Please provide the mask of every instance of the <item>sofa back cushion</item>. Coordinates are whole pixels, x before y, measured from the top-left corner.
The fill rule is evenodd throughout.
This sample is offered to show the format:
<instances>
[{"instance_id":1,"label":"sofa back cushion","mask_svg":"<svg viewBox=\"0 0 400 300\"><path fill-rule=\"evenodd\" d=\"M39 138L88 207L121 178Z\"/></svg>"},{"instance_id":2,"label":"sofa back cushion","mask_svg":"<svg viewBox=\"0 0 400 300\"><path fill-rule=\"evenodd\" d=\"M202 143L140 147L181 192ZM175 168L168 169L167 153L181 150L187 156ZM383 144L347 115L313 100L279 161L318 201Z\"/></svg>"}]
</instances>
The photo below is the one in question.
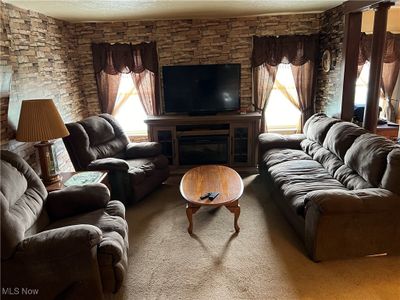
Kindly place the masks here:
<instances>
[{"instance_id":1,"label":"sofa back cushion","mask_svg":"<svg viewBox=\"0 0 400 300\"><path fill-rule=\"evenodd\" d=\"M323 145L324 140L330 128L335 124L342 121L341 120L328 117L322 113L317 113L310 117L305 124L303 129L307 139L314 141L321 145Z\"/></svg>"},{"instance_id":2,"label":"sofa back cushion","mask_svg":"<svg viewBox=\"0 0 400 300\"><path fill-rule=\"evenodd\" d=\"M110 114L100 114L100 115L87 118L79 122L65 124L71 134L63 139L65 144L65 145L76 170L84 170L93 160L111 157L124 157L120 154L125 150L126 146L129 142L129 140L116 120Z\"/></svg>"},{"instance_id":3,"label":"sofa back cushion","mask_svg":"<svg viewBox=\"0 0 400 300\"><path fill-rule=\"evenodd\" d=\"M380 184L387 165L387 158L389 153L395 148L395 144L391 141L383 137L373 134L367 133L358 137L354 142L345 155L344 160L346 165L355 171L368 182L375 187L378 187Z\"/></svg>"},{"instance_id":4,"label":"sofa back cushion","mask_svg":"<svg viewBox=\"0 0 400 300\"><path fill-rule=\"evenodd\" d=\"M396 194L400 195L400 146L396 144L396 147L388 154L387 159L387 167L382 179L381 183L381 187L389 190Z\"/></svg>"},{"instance_id":5,"label":"sofa back cushion","mask_svg":"<svg viewBox=\"0 0 400 300\"><path fill-rule=\"evenodd\" d=\"M38 176L26 162L19 156L9 151L1 150L1 168L2 176L0 184L1 216L1 259L7 259L12 255L19 242L23 240L25 236L25 232L35 225L43 212L43 203L47 196L47 192L43 184ZM48 217L47 220L42 224L42 228L48 224Z\"/></svg>"},{"instance_id":6,"label":"sofa back cushion","mask_svg":"<svg viewBox=\"0 0 400 300\"><path fill-rule=\"evenodd\" d=\"M351 146L355 140L357 138L361 135L367 132L365 129L358 126L352 123L348 122L338 122L340 123L333 124L327 133L326 137L322 146L327 149L343 160L347 151Z\"/></svg>"}]
</instances>

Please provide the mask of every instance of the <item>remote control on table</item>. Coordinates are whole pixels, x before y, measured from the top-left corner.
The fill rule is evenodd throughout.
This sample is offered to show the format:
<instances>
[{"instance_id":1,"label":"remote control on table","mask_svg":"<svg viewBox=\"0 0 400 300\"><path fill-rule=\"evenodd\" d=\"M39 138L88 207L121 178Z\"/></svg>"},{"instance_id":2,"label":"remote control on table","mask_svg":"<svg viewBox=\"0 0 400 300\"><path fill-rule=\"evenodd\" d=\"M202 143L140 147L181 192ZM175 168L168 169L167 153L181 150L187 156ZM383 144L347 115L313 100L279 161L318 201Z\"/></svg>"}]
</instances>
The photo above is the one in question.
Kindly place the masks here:
<instances>
[{"instance_id":1,"label":"remote control on table","mask_svg":"<svg viewBox=\"0 0 400 300\"><path fill-rule=\"evenodd\" d=\"M200 196L200 199L203 200L209 197L211 193L209 192L207 193L206 193Z\"/></svg>"},{"instance_id":2,"label":"remote control on table","mask_svg":"<svg viewBox=\"0 0 400 300\"><path fill-rule=\"evenodd\" d=\"M211 193L210 193L209 197L208 195L209 200L213 200L220 194L217 192L213 192Z\"/></svg>"}]
</instances>

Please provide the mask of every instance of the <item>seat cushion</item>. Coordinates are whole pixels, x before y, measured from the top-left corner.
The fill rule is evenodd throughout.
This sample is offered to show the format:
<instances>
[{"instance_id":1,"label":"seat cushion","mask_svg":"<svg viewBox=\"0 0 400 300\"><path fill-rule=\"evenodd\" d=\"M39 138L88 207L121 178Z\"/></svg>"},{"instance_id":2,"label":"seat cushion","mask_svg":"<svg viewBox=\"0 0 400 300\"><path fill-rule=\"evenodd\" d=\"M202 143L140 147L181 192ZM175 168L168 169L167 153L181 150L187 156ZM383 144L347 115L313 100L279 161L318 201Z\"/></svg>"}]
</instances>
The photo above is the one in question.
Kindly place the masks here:
<instances>
[{"instance_id":1,"label":"seat cushion","mask_svg":"<svg viewBox=\"0 0 400 300\"><path fill-rule=\"evenodd\" d=\"M67 226L81 224L87 224L95 226L99 228L103 233L110 232L117 232L123 239L127 234L127 224L125 220L120 215L124 215L124 209L122 205L116 204L117 200L109 202L105 210L101 209L93 211L89 213L82 214L59 220L52 223L44 229L46 230L64 227Z\"/></svg>"},{"instance_id":2,"label":"seat cushion","mask_svg":"<svg viewBox=\"0 0 400 300\"><path fill-rule=\"evenodd\" d=\"M265 153L262 160L263 164L267 169L277 164L282 163L287 161L298 160L312 160L312 158L301 150L287 149L280 149L277 148L266 151Z\"/></svg>"},{"instance_id":3,"label":"seat cushion","mask_svg":"<svg viewBox=\"0 0 400 300\"><path fill-rule=\"evenodd\" d=\"M168 160L164 155L159 155L154 157L140 158L127 160L129 167L128 173L133 183L133 185L137 185L144 181L147 177L153 176L155 170L160 170L168 168Z\"/></svg>"},{"instance_id":4,"label":"seat cushion","mask_svg":"<svg viewBox=\"0 0 400 300\"><path fill-rule=\"evenodd\" d=\"M309 192L317 190L339 189L348 190L340 182L335 179L325 170L321 164L313 160L291 160L293 161L288 161L272 166L269 170L276 186L280 189L284 196L284 201L288 201L292 209L298 214L304 216L304 209L305 205L304 202L306 194Z\"/></svg>"}]
</instances>

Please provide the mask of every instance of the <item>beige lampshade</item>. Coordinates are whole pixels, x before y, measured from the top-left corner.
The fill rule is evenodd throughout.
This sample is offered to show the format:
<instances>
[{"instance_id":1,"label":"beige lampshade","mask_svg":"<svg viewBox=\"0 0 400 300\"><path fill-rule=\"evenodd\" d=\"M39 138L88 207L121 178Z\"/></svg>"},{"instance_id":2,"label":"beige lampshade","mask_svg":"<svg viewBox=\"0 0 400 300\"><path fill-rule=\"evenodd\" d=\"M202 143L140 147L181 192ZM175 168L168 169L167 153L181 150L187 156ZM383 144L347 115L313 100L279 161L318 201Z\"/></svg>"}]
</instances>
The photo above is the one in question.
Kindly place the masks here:
<instances>
[{"instance_id":1,"label":"beige lampshade","mask_svg":"<svg viewBox=\"0 0 400 300\"><path fill-rule=\"evenodd\" d=\"M34 100L24 100L22 103L16 137L18 141L30 142L45 141L64 137L70 135L54 103L51 99L36 99Z\"/></svg>"}]
</instances>

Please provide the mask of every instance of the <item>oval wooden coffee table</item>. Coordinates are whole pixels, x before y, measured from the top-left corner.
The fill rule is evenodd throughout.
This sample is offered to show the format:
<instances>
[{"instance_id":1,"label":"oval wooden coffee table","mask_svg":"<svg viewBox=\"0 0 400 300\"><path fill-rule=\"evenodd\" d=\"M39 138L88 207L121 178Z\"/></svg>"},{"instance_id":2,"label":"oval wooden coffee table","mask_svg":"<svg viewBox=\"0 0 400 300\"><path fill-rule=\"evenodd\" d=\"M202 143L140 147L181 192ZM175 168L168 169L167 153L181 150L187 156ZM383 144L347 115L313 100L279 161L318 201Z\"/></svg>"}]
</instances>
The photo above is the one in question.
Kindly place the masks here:
<instances>
[{"instance_id":1,"label":"oval wooden coffee table","mask_svg":"<svg viewBox=\"0 0 400 300\"><path fill-rule=\"evenodd\" d=\"M189 223L188 231L191 235L193 231L193 224L192 215L199 210L200 206L216 206L214 207L224 206L231 212L234 214L234 227L237 233L239 231L238 220L240 213L239 199L243 192L243 181L237 172L229 167L217 165L206 165L204 166L196 167L185 173L180 183L180 193L187 202L186 207L186 212ZM203 200L200 199L200 196L208 192L217 192L220 194L212 201L207 198Z\"/></svg>"}]
</instances>

